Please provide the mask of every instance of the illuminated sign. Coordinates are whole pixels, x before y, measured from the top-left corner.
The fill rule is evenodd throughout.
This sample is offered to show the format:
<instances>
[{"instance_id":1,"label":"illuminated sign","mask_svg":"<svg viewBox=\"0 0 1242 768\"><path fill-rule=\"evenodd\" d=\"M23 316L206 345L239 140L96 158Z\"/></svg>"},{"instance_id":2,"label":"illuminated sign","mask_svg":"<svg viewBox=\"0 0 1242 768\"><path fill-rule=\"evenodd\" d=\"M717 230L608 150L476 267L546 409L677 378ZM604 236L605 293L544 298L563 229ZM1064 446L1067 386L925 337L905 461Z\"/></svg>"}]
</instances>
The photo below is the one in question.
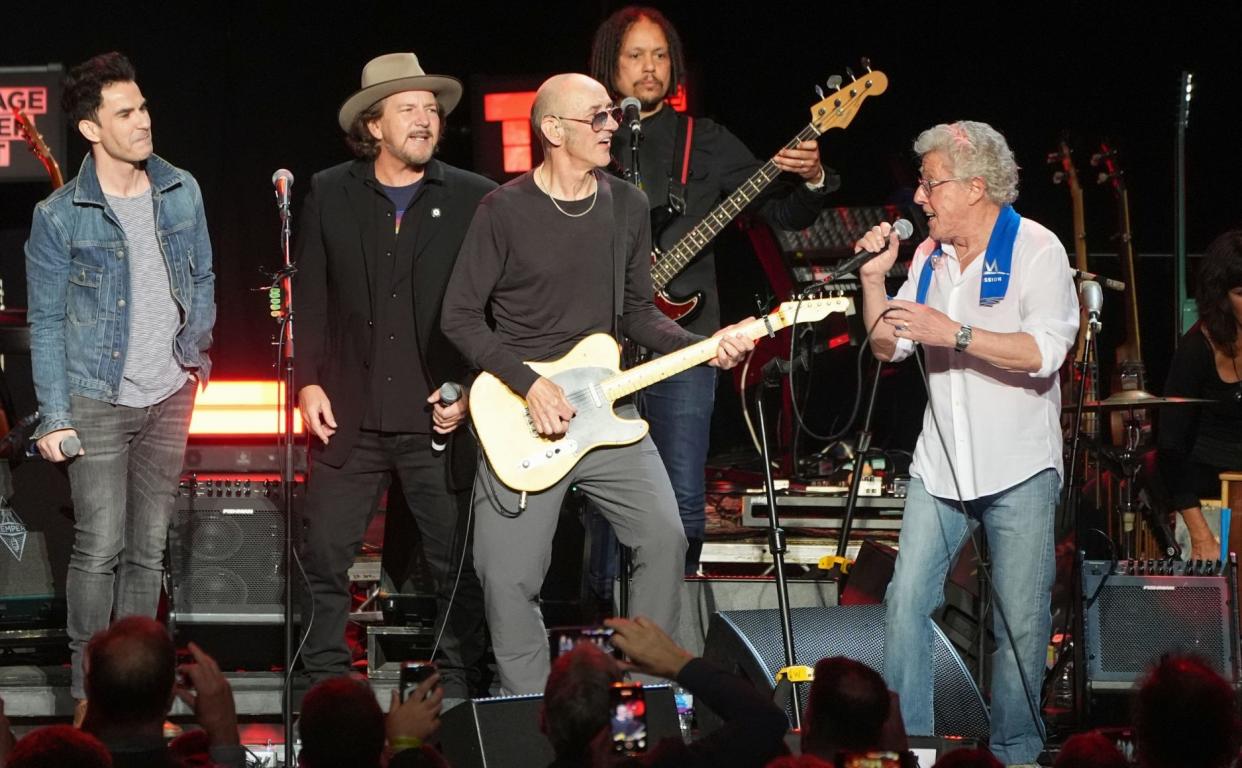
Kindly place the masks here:
<instances>
[{"instance_id":1,"label":"illuminated sign","mask_svg":"<svg viewBox=\"0 0 1242 768\"><path fill-rule=\"evenodd\" d=\"M221 381L213 379L205 390L200 387L195 403L189 430L191 435L241 436L258 437L282 434L284 425L283 402L284 382L259 380ZM294 410L294 432L299 435L303 431L300 411Z\"/></svg>"},{"instance_id":2,"label":"illuminated sign","mask_svg":"<svg viewBox=\"0 0 1242 768\"><path fill-rule=\"evenodd\" d=\"M48 181L48 172L27 146L14 112L19 110L31 119L43 137L52 155L59 161L64 162L66 135L60 104L62 69L58 64L39 67L0 68L0 181Z\"/></svg>"},{"instance_id":3,"label":"illuminated sign","mask_svg":"<svg viewBox=\"0 0 1242 768\"><path fill-rule=\"evenodd\" d=\"M484 121L501 123L501 142L504 173L509 174L524 173L532 168L532 139L530 121L530 114L536 94L535 90L503 93L490 93L483 95Z\"/></svg>"}]
</instances>

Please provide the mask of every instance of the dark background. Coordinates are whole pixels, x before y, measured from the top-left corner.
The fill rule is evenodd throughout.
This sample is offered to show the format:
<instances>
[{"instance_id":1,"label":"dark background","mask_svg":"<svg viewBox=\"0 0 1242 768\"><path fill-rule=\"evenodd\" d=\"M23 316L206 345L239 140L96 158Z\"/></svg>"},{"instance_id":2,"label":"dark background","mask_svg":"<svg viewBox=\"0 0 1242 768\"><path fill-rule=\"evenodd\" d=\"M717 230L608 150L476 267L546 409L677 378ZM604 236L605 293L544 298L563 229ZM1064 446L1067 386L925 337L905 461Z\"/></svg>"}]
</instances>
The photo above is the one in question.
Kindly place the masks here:
<instances>
[{"instance_id":1,"label":"dark background","mask_svg":"<svg viewBox=\"0 0 1242 768\"><path fill-rule=\"evenodd\" d=\"M1239 12L1186 2L1174 10L1138 11L1134 3L1077 3L924 5L771 3L664 3L660 6L681 31L696 86L691 96L695 112L720 119L761 156L769 155L807 122L813 85L867 57L891 79L888 93L868 101L851 127L822 137L824 156L845 178L834 205L874 205L909 194L915 163L909 147L919 131L937 122L968 118L989 122L1006 134L1024 169L1018 210L1056 230L1069 246L1070 201L1064 187L1052 185L1045 159L1063 130L1071 130L1086 191L1087 233L1092 253L1110 253L1115 211L1111 193L1093 184L1086 160L1099 138L1112 137L1120 147L1130 189L1135 246L1141 254L1139 284L1145 358L1158 391L1173 344L1171 262L1146 254L1169 254L1173 244L1173 147L1179 73L1190 68L1198 85L1188 132L1187 249L1196 254L1219 232L1239 224L1237 112L1230 118L1238 88ZM340 103L356 89L363 63L381 53L413 49L428 72L456 75L473 88L480 77L535 76L585 68L592 30L618 3L387 3L362 1L325 6L309 3L44 4L17 15L10 9L0 30L0 67L63 62L67 68L101 51L118 49L130 55L152 109L157 153L195 174L203 186L215 250L219 315L214 351L217 377L270 376L272 350L261 268L278 264L276 216L269 179L278 166L294 171L296 201L314 172L348 158L335 121ZM0 185L0 268L11 307L25 304L21 248L33 204L47 193L45 184ZM471 110L475 94L469 93L451 118L441 157L456 165L471 166ZM1110 294L1101 354L1108 359L1120 335L1117 294ZM74 135L61 163L68 177L75 174L86 145ZM1093 260L1094 270L1116 275L1117 261Z\"/></svg>"}]
</instances>

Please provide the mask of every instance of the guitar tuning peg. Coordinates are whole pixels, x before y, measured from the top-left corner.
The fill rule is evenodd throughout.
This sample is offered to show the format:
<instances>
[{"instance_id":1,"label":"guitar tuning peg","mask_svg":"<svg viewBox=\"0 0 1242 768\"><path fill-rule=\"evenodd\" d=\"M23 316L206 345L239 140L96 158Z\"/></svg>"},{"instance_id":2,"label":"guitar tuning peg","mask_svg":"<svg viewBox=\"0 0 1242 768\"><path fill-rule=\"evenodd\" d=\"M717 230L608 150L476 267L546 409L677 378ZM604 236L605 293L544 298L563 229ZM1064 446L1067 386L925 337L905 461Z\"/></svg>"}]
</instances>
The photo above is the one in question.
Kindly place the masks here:
<instances>
[{"instance_id":1,"label":"guitar tuning peg","mask_svg":"<svg viewBox=\"0 0 1242 768\"><path fill-rule=\"evenodd\" d=\"M1053 174L1052 179L1054 184L1059 184L1063 182L1065 178L1065 173L1062 171L1057 171Z\"/></svg>"},{"instance_id":2,"label":"guitar tuning peg","mask_svg":"<svg viewBox=\"0 0 1242 768\"><path fill-rule=\"evenodd\" d=\"M851 81L858 80L852 69L846 66L846 74L850 77Z\"/></svg>"},{"instance_id":3,"label":"guitar tuning peg","mask_svg":"<svg viewBox=\"0 0 1242 768\"><path fill-rule=\"evenodd\" d=\"M825 94L823 88L817 84L814 86L814 90L820 100L822 100L825 98Z\"/></svg>"},{"instance_id":4,"label":"guitar tuning peg","mask_svg":"<svg viewBox=\"0 0 1242 768\"><path fill-rule=\"evenodd\" d=\"M840 75L833 74L826 83L828 87L838 91L841 89L843 81Z\"/></svg>"},{"instance_id":5,"label":"guitar tuning peg","mask_svg":"<svg viewBox=\"0 0 1242 768\"><path fill-rule=\"evenodd\" d=\"M1098 167L1103 158L1101 152L1092 154L1089 162L1092 167Z\"/></svg>"},{"instance_id":6,"label":"guitar tuning peg","mask_svg":"<svg viewBox=\"0 0 1242 768\"><path fill-rule=\"evenodd\" d=\"M1111 175L1107 171L1102 171L1097 174L1097 183L1103 184L1109 181Z\"/></svg>"},{"instance_id":7,"label":"guitar tuning peg","mask_svg":"<svg viewBox=\"0 0 1242 768\"><path fill-rule=\"evenodd\" d=\"M872 71L871 64L869 57L865 57L865 56L860 59L861 66L869 73Z\"/></svg>"},{"instance_id":8,"label":"guitar tuning peg","mask_svg":"<svg viewBox=\"0 0 1242 768\"><path fill-rule=\"evenodd\" d=\"M1058 164L1061 158L1060 152L1052 151L1054 152L1048 152L1046 156L1046 162L1050 164Z\"/></svg>"}]
</instances>

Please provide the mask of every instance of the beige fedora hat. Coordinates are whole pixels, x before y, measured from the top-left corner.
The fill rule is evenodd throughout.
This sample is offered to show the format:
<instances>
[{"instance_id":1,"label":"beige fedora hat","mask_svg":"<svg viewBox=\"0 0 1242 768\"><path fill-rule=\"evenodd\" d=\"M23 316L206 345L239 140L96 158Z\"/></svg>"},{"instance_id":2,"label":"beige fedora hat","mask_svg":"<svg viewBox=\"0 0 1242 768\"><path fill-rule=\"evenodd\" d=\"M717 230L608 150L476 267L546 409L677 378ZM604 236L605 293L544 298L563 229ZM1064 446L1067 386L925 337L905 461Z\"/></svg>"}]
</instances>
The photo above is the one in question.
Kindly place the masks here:
<instances>
[{"instance_id":1,"label":"beige fedora hat","mask_svg":"<svg viewBox=\"0 0 1242 768\"><path fill-rule=\"evenodd\" d=\"M462 95L462 84L458 79L448 76L425 74L413 52L387 54L372 59L363 69L361 80L361 89L346 100L340 109L338 119L341 129L348 132L357 114L394 93L415 90L423 90L433 92L444 109L446 115L454 109Z\"/></svg>"}]
</instances>

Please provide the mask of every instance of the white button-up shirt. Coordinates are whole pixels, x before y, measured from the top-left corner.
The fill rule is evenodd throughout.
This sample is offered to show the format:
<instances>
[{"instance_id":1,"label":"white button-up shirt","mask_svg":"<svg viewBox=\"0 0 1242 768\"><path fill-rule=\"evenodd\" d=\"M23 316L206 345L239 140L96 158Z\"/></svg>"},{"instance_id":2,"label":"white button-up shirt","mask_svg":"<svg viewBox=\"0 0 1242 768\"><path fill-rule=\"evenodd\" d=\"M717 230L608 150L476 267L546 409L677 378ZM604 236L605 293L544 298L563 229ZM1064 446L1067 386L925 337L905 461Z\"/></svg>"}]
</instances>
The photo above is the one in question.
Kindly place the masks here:
<instances>
[{"instance_id":1,"label":"white button-up shirt","mask_svg":"<svg viewBox=\"0 0 1242 768\"><path fill-rule=\"evenodd\" d=\"M1004 299L990 307L979 306L980 286L985 266L984 254L979 255L962 271L952 244L942 243L943 255L937 259L925 303L960 323L995 332L1024 332L1033 337L1041 355L1041 367L1036 372L1007 371L952 347L924 347L931 394L910 471L934 497L958 498L952 473L955 468L963 499L969 500L1003 491L1050 467L1063 475L1061 405L1058 371L1077 337L1079 306L1066 251L1055 235L1042 225L1023 217L1015 241L1009 286ZM937 244L929 238L918 247L907 280L896 297L915 302L920 273ZM898 339L894 361L903 359L913 352L915 344L908 339ZM943 431L943 444L936 431L937 421Z\"/></svg>"}]
</instances>

